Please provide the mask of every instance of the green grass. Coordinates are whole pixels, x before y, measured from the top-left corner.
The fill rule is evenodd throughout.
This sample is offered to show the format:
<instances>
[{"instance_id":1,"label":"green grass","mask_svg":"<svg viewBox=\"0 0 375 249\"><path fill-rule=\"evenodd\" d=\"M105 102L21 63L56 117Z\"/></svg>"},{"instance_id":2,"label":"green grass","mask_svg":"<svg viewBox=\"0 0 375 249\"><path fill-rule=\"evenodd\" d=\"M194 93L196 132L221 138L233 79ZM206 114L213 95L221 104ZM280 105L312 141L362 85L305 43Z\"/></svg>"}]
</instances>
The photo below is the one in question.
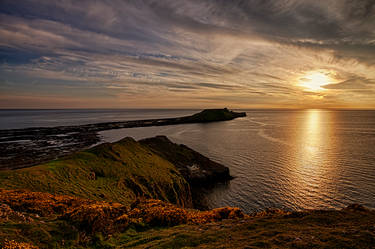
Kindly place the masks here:
<instances>
[{"instance_id":1,"label":"green grass","mask_svg":"<svg viewBox=\"0 0 375 249\"><path fill-rule=\"evenodd\" d=\"M214 223L202 225L185 225L168 228L161 230L151 230L146 232L138 233L138 237L133 238L133 241L118 243L119 248L362 248L372 248L375 244L375 211L344 211L313 211L306 213L306 216L294 218L282 215L247 219L234 221L230 220ZM330 223L322 222L329 219Z\"/></svg>"},{"instance_id":2,"label":"green grass","mask_svg":"<svg viewBox=\"0 0 375 249\"><path fill-rule=\"evenodd\" d=\"M285 215L258 217L235 220L228 220L200 225L182 225L164 228L155 227L147 229L130 228L124 232L115 234L109 237L98 234L85 241L85 235L64 220L54 219L34 218L34 222L26 223L9 221L0 223L0 241L5 238L37 245L42 248L362 248L360 249L371 248L375 245L375 211L368 210L364 211L348 210L340 211L309 211L302 217L296 217ZM330 223L322 222L329 219Z\"/></svg>"},{"instance_id":3,"label":"green grass","mask_svg":"<svg viewBox=\"0 0 375 249\"><path fill-rule=\"evenodd\" d=\"M116 143L111 144L107 143L95 147L72 155L68 157L33 167L18 170L0 171L0 187L7 189L15 189L20 188L34 191L47 192L55 194L63 194L98 200L113 201L128 205L134 201L138 195L149 198L154 198L189 207L192 205L190 191L188 184L176 169L174 165L160 157L147 148L129 137Z\"/></svg>"}]
</instances>

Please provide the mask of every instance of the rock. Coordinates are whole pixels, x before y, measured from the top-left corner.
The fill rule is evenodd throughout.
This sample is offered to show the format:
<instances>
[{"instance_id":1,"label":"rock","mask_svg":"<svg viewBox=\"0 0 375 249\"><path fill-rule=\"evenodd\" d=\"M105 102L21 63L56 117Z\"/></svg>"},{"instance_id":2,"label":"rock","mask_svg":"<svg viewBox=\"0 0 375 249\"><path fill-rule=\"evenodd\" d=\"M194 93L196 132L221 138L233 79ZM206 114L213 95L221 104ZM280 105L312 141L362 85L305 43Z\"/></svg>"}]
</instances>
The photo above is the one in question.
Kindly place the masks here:
<instances>
[{"instance_id":1,"label":"rock","mask_svg":"<svg viewBox=\"0 0 375 249\"><path fill-rule=\"evenodd\" d=\"M222 121L231 120L240 117L245 117L247 113L243 112L237 112L231 111L226 108L222 109L206 109L199 113L195 114L191 116L181 118L181 121L188 123L198 123L211 122Z\"/></svg>"},{"instance_id":2,"label":"rock","mask_svg":"<svg viewBox=\"0 0 375 249\"><path fill-rule=\"evenodd\" d=\"M229 168L226 167L218 163L213 161L199 153L184 145L174 143L165 136L156 136L156 137L144 139L139 141L141 144L146 146L158 155L174 164L186 180L193 186L210 185L217 182L233 179L232 178L229 173Z\"/></svg>"}]
</instances>

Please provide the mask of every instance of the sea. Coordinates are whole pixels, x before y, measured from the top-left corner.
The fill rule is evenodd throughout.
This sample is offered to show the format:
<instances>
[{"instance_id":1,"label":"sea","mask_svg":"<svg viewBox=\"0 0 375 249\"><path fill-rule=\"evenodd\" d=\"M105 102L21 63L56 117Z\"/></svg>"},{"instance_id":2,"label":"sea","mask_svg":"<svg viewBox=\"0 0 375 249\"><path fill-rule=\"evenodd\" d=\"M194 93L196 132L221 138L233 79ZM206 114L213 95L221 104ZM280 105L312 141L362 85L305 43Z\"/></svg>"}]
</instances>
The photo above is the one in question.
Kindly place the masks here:
<instances>
[{"instance_id":1,"label":"sea","mask_svg":"<svg viewBox=\"0 0 375 249\"><path fill-rule=\"evenodd\" d=\"M174 143L181 143L228 167L234 179L226 183L219 184L213 188L204 190L204 203L210 208L229 206L239 207L248 213L259 211L268 208L279 208L287 210L326 209L339 209L353 203L358 203L371 208L375 208L375 111L367 110L321 110L317 109L295 110L276 110L253 109L245 110L248 116L229 121L200 124L186 124L170 126L135 128L108 130L99 133L103 142L113 142L129 136L138 139L160 135L167 135ZM49 127L61 125L74 125L103 122L185 116L195 113L199 110L115 109L76 109L74 110L0 110L0 129L9 129L35 127Z\"/></svg>"}]
</instances>

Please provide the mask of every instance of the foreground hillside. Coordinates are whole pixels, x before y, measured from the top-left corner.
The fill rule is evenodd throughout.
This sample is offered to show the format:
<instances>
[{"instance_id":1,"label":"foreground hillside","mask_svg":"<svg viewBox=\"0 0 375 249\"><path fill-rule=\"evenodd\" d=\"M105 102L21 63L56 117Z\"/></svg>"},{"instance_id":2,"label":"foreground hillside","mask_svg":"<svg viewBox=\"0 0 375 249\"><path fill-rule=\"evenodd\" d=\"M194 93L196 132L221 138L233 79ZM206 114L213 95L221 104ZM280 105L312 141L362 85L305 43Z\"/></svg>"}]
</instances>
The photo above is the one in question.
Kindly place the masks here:
<instances>
[{"instance_id":1,"label":"foreground hillside","mask_svg":"<svg viewBox=\"0 0 375 249\"><path fill-rule=\"evenodd\" d=\"M53 195L46 193L23 190L10 190L0 189L0 248L21 248L22 243L25 247L60 248L84 248L88 247L111 248L122 244L121 240L133 234L135 239L145 235L142 232L152 229L160 229L185 224L201 224L228 219L244 218L246 216L237 208L220 208L208 211L200 211L192 209L185 209L159 200L139 198L128 207L118 203L97 201L62 195Z\"/></svg>"},{"instance_id":2,"label":"foreground hillside","mask_svg":"<svg viewBox=\"0 0 375 249\"><path fill-rule=\"evenodd\" d=\"M140 199L134 202L129 208L121 204L97 201L74 197L18 190L8 190L0 189L0 247L7 248L372 248L375 244L375 212L355 205L339 211L323 211L315 210L303 212L285 212L278 210L271 210L251 215L244 215L238 208L221 208L208 211L200 211L189 209L184 209L158 200Z\"/></svg>"},{"instance_id":3,"label":"foreground hillside","mask_svg":"<svg viewBox=\"0 0 375 249\"><path fill-rule=\"evenodd\" d=\"M271 213L264 212L248 218L231 220L230 219L221 221L198 225L184 225L163 229L154 229L146 232L138 233L137 236L127 239L123 239L119 237L114 238L113 240L121 243L121 248L242 248L356 248L360 249L371 248L375 248L375 211L364 209L360 206L354 206L338 211L331 211L313 210L304 212L286 213L281 212Z\"/></svg>"}]
</instances>

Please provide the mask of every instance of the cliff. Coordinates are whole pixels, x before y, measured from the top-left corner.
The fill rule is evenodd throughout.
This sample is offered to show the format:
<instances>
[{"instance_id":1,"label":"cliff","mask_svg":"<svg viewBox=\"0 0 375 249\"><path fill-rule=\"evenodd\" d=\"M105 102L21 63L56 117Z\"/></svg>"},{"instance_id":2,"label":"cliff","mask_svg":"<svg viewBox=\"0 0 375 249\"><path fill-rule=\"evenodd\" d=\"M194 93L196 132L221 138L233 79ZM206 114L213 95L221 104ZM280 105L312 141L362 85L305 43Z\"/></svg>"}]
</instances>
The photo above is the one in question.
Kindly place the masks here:
<instances>
[{"instance_id":1,"label":"cliff","mask_svg":"<svg viewBox=\"0 0 375 249\"><path fill-rule=\"evenodd\" d=\"M104 201L113 201L128 205L138 197L158 199L185 207L192 207L193 203L190 186L194 187L212 184L216 182L231 179L228 168L215 162L184 145L179 145L172 142L165 136L160 136L152 138L145 139L138 142L131 138L125 138L117 142L101 144L92 148L55 161L33 167L15 170L0 171L0 187L11 189L19 188L45 192L63 194Z\"/></svg>"},{"instance_id":2,"label":"cliff","mask_svg":"<svg viewBox=\"0 0 375 249\"><path fill-rule=\"evenodd\" d=\"M0 187L8 189L25 189L44 192L69 195L97 200L118 202L128 206L138 197L153 198L176 204L183 207L192 207L192 199L189 185L173 164L158 155L147 147L131 138L125 138L115 143L105 143L67 157L44 164L28 168L14 170L0 171Z\"/></svg>"},{"instance_id":3,"label":"cliff","mask_svg":"<svg viewBox=\"0 0 375 249\"><path fill-rule=\"evenodd\" d=\"M172 142L165 136L157 136L138 141L143 145L147 147L156 154L167 160L174 164L186 180L193 186L197 186L210 185L219 181L231 180L228 168L218 163L213 161L199 153L182 144L179 145Z\"/></svg>"}]
</instances>

